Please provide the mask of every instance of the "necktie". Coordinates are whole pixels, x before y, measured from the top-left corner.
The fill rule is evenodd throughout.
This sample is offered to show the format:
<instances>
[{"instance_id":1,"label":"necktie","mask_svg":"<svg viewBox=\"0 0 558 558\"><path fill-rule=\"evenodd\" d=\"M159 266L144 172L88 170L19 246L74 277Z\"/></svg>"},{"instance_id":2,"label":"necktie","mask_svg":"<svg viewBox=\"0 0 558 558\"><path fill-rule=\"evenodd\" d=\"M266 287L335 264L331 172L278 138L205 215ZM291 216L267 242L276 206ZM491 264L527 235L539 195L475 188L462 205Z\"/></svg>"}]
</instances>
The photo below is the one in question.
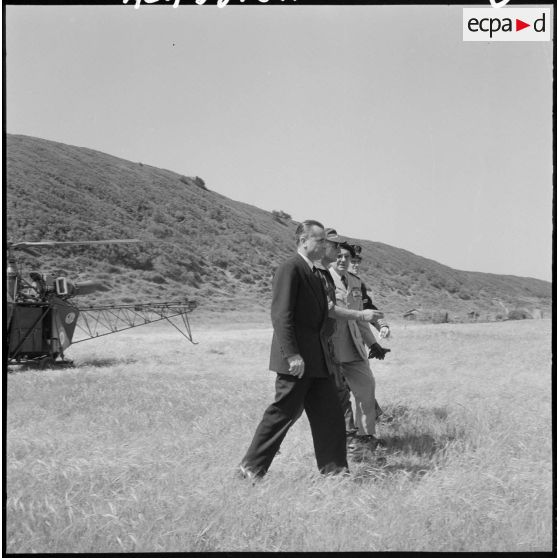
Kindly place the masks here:
<instances>
[{"instance_id":1,"label":"necktie","mask_svg":"<svg viewBox=\"0 0 558 558\"><path fill-rule=\"evenodd\" d=\"M312 272L315 277L320 280L321 284L323 281L323 279L321 274L318 269L314 265L312 268Z\"/></svg>"},{"instance_id":2,"label":"necktie","mask_svg":"<svg viewBox=\"0 0 558 558\"><path fill-rule=\"evenodd\" d=\"M348 288L348 284L347 277L343 275L341 278L341 280L346 290Z\"/></svg>"}]
</instances>

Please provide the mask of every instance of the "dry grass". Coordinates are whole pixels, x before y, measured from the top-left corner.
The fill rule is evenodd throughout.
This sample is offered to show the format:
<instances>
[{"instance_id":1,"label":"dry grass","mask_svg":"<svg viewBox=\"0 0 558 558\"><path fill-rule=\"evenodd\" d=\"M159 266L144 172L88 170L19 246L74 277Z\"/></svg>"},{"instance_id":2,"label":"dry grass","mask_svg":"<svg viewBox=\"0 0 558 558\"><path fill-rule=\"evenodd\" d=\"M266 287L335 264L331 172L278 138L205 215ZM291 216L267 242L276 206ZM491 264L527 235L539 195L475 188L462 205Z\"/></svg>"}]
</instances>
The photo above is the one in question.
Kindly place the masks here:
<instances>
[{"instance_id":1,"label":"dry grass","mask_svg":"<svg viewBox=\"0 0 558 558\"><path fill-rule=\"evenodd\" d=\"M193 328L200 345L189 345L168 328L152 326L73 346L67 355L78 364L74 369L12 372L8 377L7 413L6 552L231 551L549 551L552 547L551 323L547 320L487 324L410 326L394 328L390 354L384 362L373 361L380 403L388 416L379 429L388 446L376 456L351 461L351 478L323 478L316 472L308 425L304 416L291 430L267 477L254 487L233 474L273 393L273 373L266 372L270 337L267 326Z\"/></svg>"}]
</instances>

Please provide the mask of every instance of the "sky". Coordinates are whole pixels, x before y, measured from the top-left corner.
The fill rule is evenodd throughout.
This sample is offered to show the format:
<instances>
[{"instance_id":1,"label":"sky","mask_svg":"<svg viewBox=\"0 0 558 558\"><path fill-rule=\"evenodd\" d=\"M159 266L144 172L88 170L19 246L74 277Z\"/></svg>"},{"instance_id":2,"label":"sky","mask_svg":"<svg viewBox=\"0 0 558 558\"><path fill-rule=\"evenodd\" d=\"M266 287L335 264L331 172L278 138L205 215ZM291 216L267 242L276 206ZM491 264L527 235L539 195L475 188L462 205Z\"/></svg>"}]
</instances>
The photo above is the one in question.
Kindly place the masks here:
<instances>
[{"instance_id":1,"label":"sky","mask_svg":"<svg viewBox=\"0 0 558 558\"><path fill-rule=\"evenodd\" d=\"M202 178L210 190L267 210L284 210L296 220L316 219L350 237L382 242L463 270L552 279L552 176L553 42L464 42L462 38L462 5L343 6L261 5L196 5L192 2L173 9L172 5L38 6L6 6L5 128L8 133L23 134L98 150L119 157Z\"/></svg>"}]
</instances>

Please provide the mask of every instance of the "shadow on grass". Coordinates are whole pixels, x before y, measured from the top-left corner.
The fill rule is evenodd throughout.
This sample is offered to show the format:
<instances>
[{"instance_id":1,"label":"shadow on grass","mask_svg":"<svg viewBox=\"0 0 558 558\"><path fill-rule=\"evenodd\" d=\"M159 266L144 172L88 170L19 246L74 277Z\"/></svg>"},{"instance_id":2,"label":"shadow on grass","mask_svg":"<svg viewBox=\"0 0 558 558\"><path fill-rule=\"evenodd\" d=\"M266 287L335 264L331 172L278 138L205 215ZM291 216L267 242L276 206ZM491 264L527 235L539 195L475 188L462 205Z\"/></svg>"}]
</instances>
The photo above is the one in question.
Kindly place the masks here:
<instances>
[{"instance_id":1,"label":"shadow on grass","mask_svg":"<svg viewBox=\"0 0 558 558\"><path fill-rule=\"evenodd\" d=\"M385 444L385 450L393 453L398 452L408 454L415 454L418 456L432 457L440 447L446 441L443 436L442 439L437 439L432 435L425 432L420 434L406 434L402 436L385 436L383 440Z\"/></svg>"},{"instance_id":2,"label":"shadow on grass","mask_svg":"<svg viewBox=\"0 0 558 558\"><path fill-rule=\"evenodd\" d=\"M378 420L379 423L396 423L408 420L412 417L425 417L432 416L437 419L442 420L446 420L448 417L448 410L444 407L437 407L429 408L423 407L411 408L405 405L398 404L390 406L386 406Z\"/></svg>"},{"instance_id":3,"label":"shadow on grass","mask_svg":"<svg viewBox=\"0 0 558 558\"><path fill-rule=\"evenodd\" d=\"M53 361L48 358L43 358L19 363L14 363L7 366L7 373L11 374L28 371L44 371L71 368L75 368L74 362L70 360L58 361Z\"/></svg>"},{"instance_id":4,"label":"shadow on grass","mask_svg":"<svg viewBox=\"0 0 558 558\"><path fill-rule=\"evenodd\" d=\"M41 371L58 370L70 368L80 368L87 367L102 368L122 364L128 364L137 362L137 358L93 358L75 361L70 360L53 362L47 359L39 359L32 361L16 364L10 364L7 369L8 374L29 371Z\"/></svg>"},{"instance_id":5,"label":"shadow on grass","mask_svg":"<svg viewBox=\"0 0 558 558\"><path fill-rule=\"evenodd\" d=\"M443 465L448 445L465 438L466 429L450 419L448 410L442 407L430 408L411 408L401 405L386 408L378 423L382 432L381 437L383 444L374 451L367 449L353 453L349 458L355 465L354 477L356 481L374 478L380 478L403 473L413 480L420 480L427 472Z\"/></svg>"},{"instance_id":6,"label":"shadow on grass","mask_svg":"<svg viewBox=\"0 0 558 558\"><path fill-rule=\"evenodd\" d=\"M86 367L90 367L99 368L108 367L121 364L128 364L137 362L137 359L133 358L94 358L90 359L79 360L76 364L76 368Z\"/></svg>"}]
</instances>

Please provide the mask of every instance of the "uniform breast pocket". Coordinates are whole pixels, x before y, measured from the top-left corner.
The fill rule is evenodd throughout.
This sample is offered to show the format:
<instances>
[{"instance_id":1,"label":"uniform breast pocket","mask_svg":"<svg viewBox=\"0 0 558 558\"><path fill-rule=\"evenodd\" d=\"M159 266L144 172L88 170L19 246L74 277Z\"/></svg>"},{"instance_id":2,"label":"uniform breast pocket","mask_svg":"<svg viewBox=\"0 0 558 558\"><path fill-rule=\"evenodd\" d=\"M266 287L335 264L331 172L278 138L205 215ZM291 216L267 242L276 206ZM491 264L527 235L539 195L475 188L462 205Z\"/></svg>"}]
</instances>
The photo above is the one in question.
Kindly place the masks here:
<instances>
[{"instance_id":1,"label":"uniform breast pocket","mask_svg":"<svg viewBox=\"0 0 558 558\"><path fill-rule=\"evenodd\" d=\"M353 287L350 292L350 294L351 298L358 301L362 300L362 292L360 288L354 287Z\"/></svg>"},{"instance_id":2,"label":"uniform breast pocket","mask_svg":"<svg viewBox=\"0 0 558 558\"><path fill-rule=\"evenodd\" d=\"M362 293L360 288L354 287L350 289L347 297L348 307L351 309L361 310L362 306Z\"/></svg>"}]
</instances>

